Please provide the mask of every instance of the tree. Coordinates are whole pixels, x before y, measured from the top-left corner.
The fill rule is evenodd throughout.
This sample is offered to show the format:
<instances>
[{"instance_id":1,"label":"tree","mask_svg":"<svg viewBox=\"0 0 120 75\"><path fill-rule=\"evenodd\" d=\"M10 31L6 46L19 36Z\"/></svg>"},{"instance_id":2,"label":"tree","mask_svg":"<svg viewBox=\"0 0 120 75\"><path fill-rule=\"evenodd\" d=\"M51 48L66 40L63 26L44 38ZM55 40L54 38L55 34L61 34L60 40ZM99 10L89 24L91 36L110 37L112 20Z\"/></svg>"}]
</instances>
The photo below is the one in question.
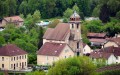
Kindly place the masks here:
<instances>
[{"instance_id":1,"label":"tree","mask_svg":"<svg viewBox=\"0 0 120 75\"><path fill-rule=\"evenodd\" d=\"M15 15L17 6L16 1L17 0L6 0L7 8L7 10L5 11L7 11L9 16L11 16Z\"/></svg>"},{"instance_id":2,"label":"tree","mask_svg":"<svg viewBox=\"0 0 120 75\"><path fill-rule=\"evenodd\" d=\"M100 5L99 5L95 7L92 13L92 16L97 17L99 17L100 11Z\"/></svg>"},{"instance_id":3,"label":"tree","mask_svg":"<svg viewBox=\"0 0 120 75\"><path fill-rule=\"evenodd\" d=\"M0 45L1 47L4 43L5 45L5 41L4 37L0 36Z\"/></svg>"},{"instance_id":4,"label":"tree","mask_svg":"<svg viewBox=\"0 0 120 75\"><path fill-rule=\"evenodd\" d=\"M22 2L19 7L19 13L21 13L25 15L25 17L28 13L28 5L26 0L22 1Z\"/></svg>"},{"instance_id":5,"label":"tree","mask_svg":"<svg viewBox=\"0 0 120 75\"><path fill-rule=\"evenodd\" d=\"M71 58L60 60L57 62L55 64L52 68L50 68L47 74L48 75L95 75L95 66L89 58L85 57L73 57Z\"/></svg>"},{"instance_id":6,"label":"tree","mask_svg":"<svg viewBox=\"0 0 120 75\"><path fill-rule=\"evenodd\" d=\"M72 11L76 11L79 15L80 10L79 12L79 6L78 8L77 4L75 4L72 9L74 10Z\"/></svg>"},{"instance_id":7,"label":"tree","mask_svg":"<svg viewBox=\"0 0 120 75\"><path fill-rule=\"evenodd\" d=\"M100 21L101 19L103 23L105 23L109 21L110 21L110 17L109 19L110 15L109 9L107 5L108 4L104 4L101 8L100 11L100 16L99 14Z\"/></svg>"},{"instance_id":8,"label":"tree","mask_svg":"<svg viewBox=\"0 0 120 75\"><path fill-rule=\"evenodd\" d=\"M61 22L57 19L56 18L53 22L48 25L49 28L55 28L58 23L59 23Z\"/></svg>"},{"instance_id":9,"label":"tree","mask_svg":"<svg viewBox=\"0 0 120 75\"><path fill-rule=\"evenodd\" d=\"M33 15L33 20L34 24L38 21L40 20L41 15L39 10L36 10Z\"/></svg>"},{"instance_id":10,"label":"tree","mask_svg":"<svg viewBox=\"0 0 120 75\"><path fill-rule=\"evenodd\" d=\"M71 18L69 17L73 14L73 10L69 8L68 7L66 11L65 9L65 12L63 14L65 18Z\"/></svg>"},{"instance_id":11,"label":"tree","mask_svg":"<svg viewBox=\"0 0 120 75\"><path fill-rule=\"evenodd\" d=\"M43 71L35 71L33 72L29 72L24 75L45 75L47 74Z\"/></svg>"},{"instance_id":12,"label":"tree","mask_svg":"<svg viewBox=\"0 0 120 75\"><path fill-rule=\"evenodd\" d=\"M118 13L117 11L116 18L120 19L120 10Z\"/></svg>"}]
</instances>

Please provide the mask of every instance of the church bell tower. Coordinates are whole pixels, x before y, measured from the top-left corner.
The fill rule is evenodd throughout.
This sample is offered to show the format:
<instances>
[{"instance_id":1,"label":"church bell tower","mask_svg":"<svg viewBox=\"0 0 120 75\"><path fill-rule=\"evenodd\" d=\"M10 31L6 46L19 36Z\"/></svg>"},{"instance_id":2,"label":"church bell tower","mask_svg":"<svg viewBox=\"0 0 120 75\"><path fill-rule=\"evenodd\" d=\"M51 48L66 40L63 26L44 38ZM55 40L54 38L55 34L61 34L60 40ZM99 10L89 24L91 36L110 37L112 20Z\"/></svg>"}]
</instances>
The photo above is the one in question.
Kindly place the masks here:
<instances>
[{"instance_id":1,"label":"church bell tower","mask_svg":"<svg viewBox=\"0 0 120 75\"><path fill-rule=\"evenodd\" d=\"M69 43L71 47L77 56L80 56L78 55L83 56L83 46L81 34L81 20L80 22L81 19L79 15L78 15L76 11L74 11L74 12L70 17L70 22L69 20L70 28L70 36L69 40L70 42Z\"/></svg>"}]
</instances>

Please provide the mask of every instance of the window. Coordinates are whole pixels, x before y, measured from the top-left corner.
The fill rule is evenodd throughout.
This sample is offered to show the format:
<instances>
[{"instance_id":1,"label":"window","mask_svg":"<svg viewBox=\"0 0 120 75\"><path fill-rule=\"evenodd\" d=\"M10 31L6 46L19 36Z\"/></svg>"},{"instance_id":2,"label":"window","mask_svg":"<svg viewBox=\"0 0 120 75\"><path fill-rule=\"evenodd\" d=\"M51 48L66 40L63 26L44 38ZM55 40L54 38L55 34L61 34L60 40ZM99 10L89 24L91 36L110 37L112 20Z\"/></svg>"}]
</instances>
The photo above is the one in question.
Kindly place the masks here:
<instances>
[{"instance_id":1,"label":"window","mask_svg":"<svg viewBox=\"0 0 120 75\"><path fill-rule=\"evenodd\" d=\"M66 56L65 57L66 59Z\"/></svg>"},{"instance_id":2,"label":"window","mask_svg":"<svg viewBox=\"0 0 120 75\"><path fill-rule=\"evenodd\" d=\"M22 59L24 59L24 56L22 56Z\"/></svg>"},{"instance_id":3,"label":"window","mask_svg":"<svg viewBox=\"0 0 120 75\"><path fill-rule=\"evenodd\" d=\"M47 60L49 60L48 55L47 58L46 56Z\"/></svg>"},{"instance_id":4,"label":"window","mask_svg":"<svg viewBox=\"0 0 120 75\"><path fill-rule=\"evenodd\" d=\"M25 65L26 67L26 63L25 61Z\"/></svg>"},{"instance_id":5,"label":"window","mask_svg":"<svg viewBox=\"0 0 120 75\"><path fill-rule=\"evenodd\" d=\"M72 28L74 28L74 24L72 24Z\"/></svg>"},{"instance_id":6,"label":"window","mask_svg":"<svg viewBox=\"0 0 120 75\"><path fill-rule=\"evenodd\" d=\"M53 60L54 62L54 58L53 56Z\"/></svg>"},{"instance_id":7,"label":"window","mask_svg":"<svg viewBox=\"0 0 120 75\"><path fill-rule=\"evenodd\" d=\"M21 67L21 62L20 65Z\"/></svg>"},{"instance_id":8,"label":"window","mask_svg":"<svg viewBox=\"0 0 120 75\"><path fill-rule=\"evenodd\" d=\"M2 68L4 68L4 64L2 64Z\"/></svg>"},{"instance_id":9,"label":"window","mask_svg":"<svg viewBox=\"0 0 120 75\"><path fill-rule=\"evenodd\" d=\"M2 61L4 61L4 57L2 57Z\"/></svg>"},{"instance_id":10,"label":"window","mask_svg":"<svg viewBox=\"0 0 120 75\"><path fill-rule=\"evenodd\" d=\"M18 61L18 57L17 55L17 59Z\"/></svg>"},{"instance_id":11,"label":"window","mask_svg":"<svg viewBox=\"0 0 120 75\"><path fill-rule=\"evenodd\" d=\"M13 57L11 57L11 61L13 61Z\"/></svg>"},{"instance_id":12,"label":"window","mask_svg":"<svg viewBox=\"0 0 120 75\"><path fill-rule=\"evenodd\" d=\"M77 42L77 49L79 49L79 42Z\"/></svg>"},{"instance_id":13,"label":"window","mask_svg":"<svg viewBox=\"0 0 120 75\"><path fill-rule=\"evenodd\" d=\"M77 30L79 28L79 24L77 24Z\"/></svg>"},{"instance_id":14,"label":"window","mask_svg":"<svg viewBox=\"0 0 120 75\"><path fill-rule=\"evenodd\" d=\"M26 56L25 54L25 58L26 60Z\"/></svg>"},{"instance_id":15,"label":"window","mask_svg":"<svg viewBox=\"0 0 120 75\"><path fill-rule=\"evenodd\" d=\"M13 64L11 64L11 68L13 68Z\"/></svg>"},{"instance_id":16,"label":"window","mask_svg":"<svg viewBox=\"0 0 120 75\"><path fill-rule=\"evenodd\" d=\"M14 56L14 60L15 62L15 58Z\"/></svg>"},{"instance_id":17,"label":"window","mask_svg":"<svg viewBox=\"0 0 120 75\"><path fill-rule=\"evenodd\" d=\"M20 58L21 60L21 55Z\"/></svg>"},{"instance_id":18,"label":"window","mask_svg":"<svg viewBox=\"0 0 120 75\"><path fill-rule=\"evenodd\" d=\"M68 50L65 50L65 54L66 53L70 50L66 49Z\"/></svg>"},{"instance_id":19,"label":"window","mask_svg":"<svg viewBox=\"0 0 120 75\"><path fill-rule=\"evenodd\" d=\"M16 67L18 67L18 63L17 62Z\"/></svg>"}]
</instances>

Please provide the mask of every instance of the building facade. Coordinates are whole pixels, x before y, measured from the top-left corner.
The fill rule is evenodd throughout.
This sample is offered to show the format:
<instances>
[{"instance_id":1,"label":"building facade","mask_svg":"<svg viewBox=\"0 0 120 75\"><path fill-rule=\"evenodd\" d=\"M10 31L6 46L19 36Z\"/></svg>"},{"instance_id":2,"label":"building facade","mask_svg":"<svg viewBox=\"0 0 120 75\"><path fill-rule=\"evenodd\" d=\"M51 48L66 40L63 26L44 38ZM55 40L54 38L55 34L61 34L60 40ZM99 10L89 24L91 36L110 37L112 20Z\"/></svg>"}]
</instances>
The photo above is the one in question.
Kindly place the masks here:
<instances>
[{"instance_id":1,"label":"building facade","mask_svg":"<svg viewBox=\"0 0 120 75\"><path fill-rule=\"evenodd\" d=\"M13 24L18 27L23 25L24 20L19 16L10 16L12 17L7 17L3 18L2 23L0 27L4 27L9 24Z\"/></svg>"},{"instance_id":2,"label":"building facade","mask_svg":"<svg viewBox=\"0 0 120 75\"><path fill-rule=\"evenodd\" d=\"M11 44L9 44L0 48L0 69L3 70L13 70L18 71L22 70L27 69L27 62L28 64L27 59L28 59L27 56L27 52L26 52L23 50L19 48L15 45Z\"/></svg>"}]
</instances>

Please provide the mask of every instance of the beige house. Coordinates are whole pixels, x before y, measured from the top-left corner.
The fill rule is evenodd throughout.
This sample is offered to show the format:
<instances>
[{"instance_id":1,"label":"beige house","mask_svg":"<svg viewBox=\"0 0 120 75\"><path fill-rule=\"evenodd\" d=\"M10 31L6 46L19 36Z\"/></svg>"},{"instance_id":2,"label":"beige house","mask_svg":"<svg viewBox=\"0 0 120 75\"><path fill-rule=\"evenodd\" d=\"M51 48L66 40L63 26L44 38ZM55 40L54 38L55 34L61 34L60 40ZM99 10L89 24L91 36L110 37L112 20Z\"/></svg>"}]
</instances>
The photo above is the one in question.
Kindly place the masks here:
<instances>
[{"instance_id":1,"label":"beige house","mask_svg":"<svg viewBox=\"0 0 120 75\"><path fill-rule=\"evenodd\" d=\"M17 71L25 69L27 69L27 62L28 64L27 59L27 52L26 52L23 50L17 47L17 46L13 44L9 44L0 48L0 69L3 70L13 70Z\"/></svg>"},{"instance_id":2,"label":"beige house","mask_svg":"<svg viewBox=\"0 0 120 75\"><path fill-rule=\"evenodd\" d=\"M83 54L85 55L89 54L93 51L90 47L90 46L84 43L83 44Z\"/></svg>"},{"instance_id":3,"label":"beige house","mask_svg":"<svg viewBox=\"0 0 120 75\"><path fill-rule=\"evenodd\" d=\"M2 23L1 25L0 23L0 27L4 27L3 28L8 24L14 24L15 26L19 26L18 27L23 25L24 20L19 16L10 16L12 17L7 17L3 18Z\"/></svg>"},{"instance_id":4,"label":"beige house","mask_svg":"<svg viewBox=\"0 0 120 75\"><path fill-rule=\"evenodd\" d=\"M111 64L120 63L120 47L108 46L110 47L106 47L96 51L91 52L90 57L94 59L105 59L107 64Z\"/></svg>"},{"instance_id":5,"label":"beige house","mask_svg":"<svg viewBox=\"0 0 120 75\"><path fill-rule=\"evenodd\" d=\"M51 65L55 62L60 59L68 58L69 57L73 57L74 56L74 52L72 50L67 44L63 43L58 43L50 42L46 42L39 50L37 53L37 65Z\"/></svg>"},{"instance_id":6,"label":"beige house","mask_svg":"<svg viewBox=\"0 0 120 75\"><path fill-rule=\"evenodd\" d=\"M114 46L115 47L119 47L120 45L120 37L116 37L118 38L112 38L107 41L104 45L104 47Z\"/></svg>"}]
</instances>

